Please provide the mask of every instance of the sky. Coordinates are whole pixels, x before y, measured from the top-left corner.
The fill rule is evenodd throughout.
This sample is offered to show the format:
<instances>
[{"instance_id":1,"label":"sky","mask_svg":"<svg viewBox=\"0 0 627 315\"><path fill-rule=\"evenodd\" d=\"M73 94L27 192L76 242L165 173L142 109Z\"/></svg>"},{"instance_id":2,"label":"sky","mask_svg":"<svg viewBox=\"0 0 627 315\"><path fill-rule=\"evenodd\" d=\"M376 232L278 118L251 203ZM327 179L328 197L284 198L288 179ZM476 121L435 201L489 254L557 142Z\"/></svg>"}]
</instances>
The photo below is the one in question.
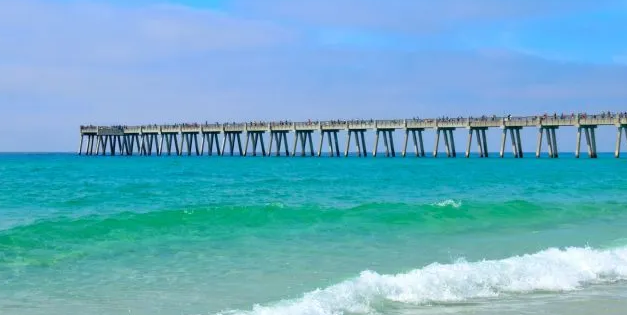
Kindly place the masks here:
<instances>
[{"instance_id":1,"label":"sky","mask_svg":"<svg viewBox=\"0 0 627 315\"><path fill-rule=\"evenodd\" d=\"M627 0L180 0L0 0L0 151L19 152L76 151L80 124L128 124L221 121L394 118L484 115L529 115L558 112L627 111ZM610 127L600 130L599 150L612 151L616 131ZM574 130L563 129L558 134L565 151L574 148ZM533 151L535 131L527 130L523 141L525 150ZM489 140L498 144L498 134Z\"/></svg>"}]
</instances>

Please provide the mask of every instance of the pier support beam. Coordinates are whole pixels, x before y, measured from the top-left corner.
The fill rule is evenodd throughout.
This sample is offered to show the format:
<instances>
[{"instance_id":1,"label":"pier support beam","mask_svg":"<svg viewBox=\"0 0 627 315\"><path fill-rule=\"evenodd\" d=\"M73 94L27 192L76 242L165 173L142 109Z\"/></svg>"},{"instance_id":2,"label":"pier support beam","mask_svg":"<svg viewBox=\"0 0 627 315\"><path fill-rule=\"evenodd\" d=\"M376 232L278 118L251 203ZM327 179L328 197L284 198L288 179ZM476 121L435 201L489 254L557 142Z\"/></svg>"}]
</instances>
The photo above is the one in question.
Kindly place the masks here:
<instances>
[{"instance_id":1,"label":"pier support beam","mask_svg":"<svg viewBox=\"0 0 627 315\"><path fill-rule=\"evenodd\" d=\"M441 130L439 129L434 130L436 131L434 147L433 156L434 158L438 156L440 138L440 134Z\"/></svg>"},{"instance_id":2,"label":"pier support beam","mask_svg":"<svg viewBox=\"0 0 627 315\"><path fill-rule=\"evenodd\" d=\"M484 155L485 158L488 158L489 156L489 152L487 143L487 139L486 132L487 128L481 130L482 136L482 140Z\"/></svg>"},{"instance_id":3,"label":"pier support beam","mask_svg":"<svg viewBox=\"0 0 627 315\"><path fill-rule=\"evenodd\" d=\"M576 151L579 151L581 132L580 130L583 129L585 135L589 158L597 158L596 138L595 133L595 129L598 127L594 125L588 125L584 126L578 126L577 148L578 147ZM576 152L576 156L579 157L579 152ZM620 140L620 135L619 138Z\"/></svg>"},{"instance_id":4,"label":"pier support beam","mask_svg":"<svg viewBox=\"0 0 627 315\"><path fill-rule=\"evenodd\" d=\"M536 154L536 158L540 158L542 146L543 132L543 128L541 127L538 128L537 143Z\"/></svg>"},{"instance_id":5,"label":"pier support beam","mask_svg":"<svg viewBox=\"0 0 627 315\"><path fill-rule=\"evenodd\" d=\"M577 129L576 142L575 157L578 158L580 157L581 141L581 133L582 129L581 126L578 126Z\"/></svg>"},{"instance_id":6,"label":"pier support beam","mask_svg":"<svg viewBox=\"0 0 627 315\"><path fill-rule=\"evenodd\" d=\"M205 147L207 148L208 156L212 156L214 151L214 145L215 147L215 151L218 156L221 156L222 154L219 143L219 132L203 132L202 134L203 142L202 140L201 151L201 155L204 155L204 151ZM168 155L170 152L170 150L168 150Z\"/></svg>"},{"instance_id":7,"label":"pier support beam","mask_svg":"<svg viewBox=\"0 0 627 315\"><path fill-rule=\"evenodd\" d=\"M320 130L320 145L318 148L318 156L322 156L322 148L324 141L325 135L329 146L329 156L334 157L334 156L339 157L340 155L340 149L339 142L337 138L337 134L340 130ZM333 140L335 139L335 145ZM311 141L311 137L310 138Z\"/></svg>"},{"instance_id":8,"label":"pier support beam","mask_svg":"<svg viewBox=\"0 0 627 315\"><path fill-rule=\"evenodd\" d=\"M518 156L519 158L523 158L524 152L523 154L522 143L520 133L520 131L523 129L521 128L516 128L515 130L517 141L516 140L517 146Z\"/></svg>"},{"instance_id":9,"label":"pier support beam","mask_svg":"<svg viewBox=\"0 0 627 315\"><path fill-rule=\"evenodd\" d=\"M457 157L456 156L456 151L455 142L453 134L453 129L450 129L448 130L449 136L450 150L453 158Z\"/></svg>"},{"instance_id":10,"label":"pier support beam","mask_svg":"<svg viewBox=\"0 0 627 315\"><path fill-rule=\"evenodd\" d=\"M557 126L539 126L538 132L538 136L536 154L537 159L541 156L542 142L544 134L546 134L547 145L548 149L548 154L550 158L559 158L556 135L556 129L560 128Z\"/></svg>"},{"instance_id":11,"label":"pier support beam","mask_svg":"<svg viewBox=\"0 0 627 315\"><path fill-rule=\"evenodd\" d=\"M340 151L338 137L338 132L335 132L333 136L334 136L335 146L336 153L336 157L340 157Z\"/></svg>"},{"instance_id":12,"label":"pier support beam","mask_svg":"<svg viewBox=\"0 0 627 315\"><path fill-rule=\"evenodd\" d=\"M488 153L487 140L486 133L487 127L472 127L468 128L468 132L469 130L465 155L468 159L470 156L470 151L472 144L473 132L476 136L476 140L478 147L478 154L480 158L484 158L488 157Z\"/></svg>"},{"instance_id":13,"label":"pier support beam","mask_svg":"<svg viewBox=\"0 0 627 315\"><path fill-rule=\"evenodd\" d=\"M147 156L151 156L153 151L153 147L156 151L157 155L159 155L158 138L158 134L156 133L144 133L143 135L142 133L143 151L143 155Z\"/></svg>"},{"instance_id":14,"label":"pier support beam","mask_svg":"<svg viewBox=\"0 0 627 315\"><path fill-rule=\"evenodd\" d=\"M422 133L424 130L423 128L420 128L416 129L406 129L411 132L416 157L424 157L425 153ZM418 133L418 138L417 136Z\"/></svg>"},{"instance_id":15,"label":"pier support beam","mask_svg":"<svg viewBox=\"0 0 627 315\"><path fill-rule=\"evenodd\" d=\"M590 157L592 158L596 158L598 157L597 153L596 136L595 134L596 126L590 128L591 138L591 143L593 154L594 155Z\"/></svg>"},{"instance_id":16,"label":"pier support beam","mask_svg":"<svg viewBox=\"0 0 627 315\"><path fill-rule=\"evenodd\" d=\"M623 130L624 132L627 140L627 128L626 126L618 125L617 128L616 148L615 149L615 158L620 158L621 142L622 136Z\"/></svg>"},{"instance_id":17,"label":"pier support beam","mask_svg":"<svg viewBox=\"0 0 627 315\"><path fill-rule=\"evenodd\" d=\"M348 129L347 134L347 138L346 149L343 156L347 157L349 155L350 145L352 136L354 135L355 139L356 154L360 157L367 157L367 150L365 142L365 129Z\"/></svg>"},{"instance_id":18,"label":"pier support beam","mask_svg":"<svg viewBox=\"0 0 627 315\"><path fill-rule=\"evenodd\" d=\"M98 136L94 135L92 137L91 146L90 155L98 155L98 149L99 143Z\"/></svg>"},{"instance_id":19,"label":"pier support beam","mask_svg":"<svg viewBox=\"0 0 627 315\"><path fill-rule=\"evenodd\" d=\"M91 155L98 155L98 153L100 142L99 137L96 135L94 135L92 140Z\"/></svg>"},{"instance_id":20,"label":"pier support beam","mask_svg":"<svg viewBox=\"0 0 627 315\"><path fill-rule=\"evenodd\" d=\"M409 136L410 130L406 129L405 130L404 141L402 153L402 157L406 157L408 141L409 140Z\"/></svg>"},{"instance_id":21,"label":"pier support beam","mask_svg":"<svg viewBox=\"0 0 627 315\"><path fill-rule=\"evenodd\" d=\"M228 141L228 152L230 156L234 156L236 151L240 157L244 155L241 139L241 135L242 131L224 131L224 136L221 155L223 156L227 150L226 146Z\"/></svg>"},{"instance_id":22,"label":"pier support beam","mask_svg":"<svg viewBox=\"0 0 627 315\"><path fill-rule=\"evenodd\" d=\"M87 135L87 140L86 155L91 155L92 151L92 143L93 135Z\"/></svg>"},{"instance_id":23,"label":"pier support beam","mask_svg":"<svg viewBox=\"0 0 627 315\"><path fill-rule=\"evenodd\" d=\"M287 138L287 134L290 131L276 130L272 130L270 133L270 139L269 152L268 156L272 156L272 143L275 142L275 150L276 148L275 155L277 156L281 156L282 148L285 153L285 156L290 156L288 143Z\"/></svg>"},{"instance_id":24,"label":"pier support beam","mask_svg":"<svg viewBox=\"0 0 627 315\"><path fill-rule=\"evenodd\" d=\"M89 153L91 152L89 152L91 141L91 135L86 135L87 139L87 142L85 150L85 155L90 155Z\"/></svg>"},{"instance_id":25,"label":"pier support beam","mask_svg":"<svg viewBox=\"0 0 627 315\"><path fill-rule=\"evenodd\" d=\"M377 130L375 133L375 139L373 151L373 157L376 157L377 155L378 147L379 137L379 133Z\"/></svg>"},{"instance_id":26,"label":"pier support beam","mask_svg":"<svg viewBox=\"0 0 627 315\"><path fill-rule=\"evenodd\" d=\"M470 153L472 142L473 134L473 130L472 128L468 128L468 136L466 149L465 153L465 157L468 158L470 157Z\"/></svg>"},{"instance_id":27,"label":"pier support beam","mask_svg":"<svg viewBox=\"0 0 627 315\"><path fill-rule=\"evenodd\" d=\"M181 155L182 153L182 146L179 146L178 140L179 136L179 133L170 132L164 133L166 132L162 133L162 141L161 145L162 147L165 141L165 148L167 151L167 155L171 155L172 153L172 148L174 148L174 151L176 155ZM162 148L160 154L163 155L164 153ZM133 146L132 139L131 141L131 147ZM181 136L181 141L183 141L183 136Z\"/></svg>"},{"instance_id":28,"label":"pier support beam","mask_svg":"<svg viewBox=\"0 0 627 315\"><path fill-rule=\"evenodd\" d=\"M447 157L452 158L456 157L456 151L454 142L453 131L456 128L436 128L436 135L433 156L438 157L438 153L440 138L440 133L444 133L443 134L445 149Z\"/></svg>"},{"instance_id":29,"label":"pier support beam","mask_svg":"<svg viewBox=\"0 0 627 315\"><path fill-rule=\"evenodd\" d=\"M386 150L386 157L396 157L395 150L393 139L393 135L394 129L376 129L375 139L375 143L373 153L373 157L377 157L378 145L379 138L382 134L383 137L385 150Z\"/></svg>"},{"instance_id":30,"label":"pier support beam","mask_svg":"<svg viewBox=\"0 0 627 315\"><path fill-rule=\"evenodd\" d=\"M516 142L516 138L515 131L514 129L509 129L510 137L511 138L512 150L513 153L515 158L519 158L518 146Z\"/></svg>"},{"instance_id":31,"label":"pier support beam","mask_svg":"<svg viewBox=\"0 0 627 315\"><path fill-rule=\"evenodd\" d=\"M306 152L307 145L309 142L310 155L313 156L315 155L313 148L312 136L313 130L296 130L295 135L294 145L293 147L292 156L296 156L297 149L299 141L301 145L301 152L300 156L304 157L307 155Z\"/></svg>"},{"instance_id":32,"label":"pier support beam","mask_svg":"<svg viewBox=\"0 0 627 315\"><path fill-rule=\"evenodd\" d=\"M321 135L318 152L319 158L322 154L322 149L324 141L326 136L329 149L329 155L332 157L337 156L335 157L340 157L340 151L338 138L338 134L339 130L321 130ZM335 142L333 141L335 138Z\"/></svg>"},{"instance_id":33,"label":"pier support beam","mask_svg":"<svg viewBox=\"0 0 627 315\"><path fill-rule=\"evenodd\" d=\"M257 146L259 145L261 148L262 152L262 156L266 156L266 152L265 145L263 139L263 134L266 132L262 131L249 131L247 134L246 143L244 149L244 156L248 156L249 154L248 147L249 149L249 139L250 137L250 142L252 146L252 156L257 156Z\"/></svg>"},{"instance_id":34,"label":"pier support beam","mask_svg":"<svg viewBox=\"0 0 627 315\"><path fill-rule=\"evenodd\" d=\"M409 140L410 133L413 143L416 158L417 157L424 157L425 155L423 140L422 132L424 131L424 128L405 128L405 134L403 150L402 155L404 158L406 155L408 142Z\"/></svg>"},{"instance_id":35,"label":"pier support beam","mask_svg":"<svg viewBox=\"0 0 627 315\"><path fill-rule=\"evenodd\" d=\"M82 155L83 144L84 138L84 136L81 132L79 147L78 154L79 156Z\"/></svg>"},{"instance_id":36,"label":"pier support beam","mask_svg":"<svg viewBox=\"0 0 627 315\"><path fill-rule=\"evenodd\" d=\"M198 140L198 133L194 132L184 132L182 133L181 134L181 148L179 154L180 156L183 152L184 147L188 156L191 156L194 151L197 156L201 156Z\"/></svg>"},{"instance_id":37,"label":"pier support beam","mask_svg":"<svg viewBox=\"0 0 627 315\"><path fill-rule=\"evenodd\" d=\"M351 142L352 130L349 129L347 132L347 137L346 146L344 154L345 157L347 157L349 153L350 143ZM357 140L358 142L358 139Z\"/></svg>"},{"instance_id":38,"label":"pier support beam","mask_svg":"<svg viewBox=\"0 0 627 315\"><path fill-rule=\"evenodd\" d=\"M507 127L503 126L502 128L503 132L501 140L501 145L499 153L501 158L505 157L504 156L505 148L507 136L509 130L512 147L512 151L514 158L522 158L523 156L522 146L521 142L520 131L523 127Z\"/></svg>"},{"instance_id":39,"label":"pier support beam","mask_svg":"<svg viewBox=\"0 0 627 315\"><path fill-rule=\"evenodd\" d=\"M552 138L553 145L552 146L554 159L559 157L559 152L557 142L556 133L556 129L558 128L553 128L551 129L552 135L551 139Z\"/></svg>"},{"instance_id":40,"label":"pier support beam","mask_svg":"<svg viewBox=\"0 0 627 315\"><path fill-rule=\"evenodd\" d=\"M136 144L136 139L138 138L138 134L125 134L123 137L123 144L125 155L129 156L133 155Z\"/></svg>"},{"instance_id":41,"label":"pier support beam","mask_svg":"<svg viewBox=\"0 0 627 315\"><path fill-rule=\"evenodd\" d=\"M367 148L365 138L365 130L360 130L360 131L361 149L363 156L363 157L367 157L368 153L367 152Z\"/></svg>"},{"instance_id":42,"label":"pier support beam","mask_svg":"<svg viewBox=\"0 0 627 315\"><path fill-rule=\"evenodd\" d=\"M447 130L443 130L444 141L445 145L445 149L447 157L450 158L451 156L451 154L449 142L449 135Z\"/></svg>"}]
</instances>

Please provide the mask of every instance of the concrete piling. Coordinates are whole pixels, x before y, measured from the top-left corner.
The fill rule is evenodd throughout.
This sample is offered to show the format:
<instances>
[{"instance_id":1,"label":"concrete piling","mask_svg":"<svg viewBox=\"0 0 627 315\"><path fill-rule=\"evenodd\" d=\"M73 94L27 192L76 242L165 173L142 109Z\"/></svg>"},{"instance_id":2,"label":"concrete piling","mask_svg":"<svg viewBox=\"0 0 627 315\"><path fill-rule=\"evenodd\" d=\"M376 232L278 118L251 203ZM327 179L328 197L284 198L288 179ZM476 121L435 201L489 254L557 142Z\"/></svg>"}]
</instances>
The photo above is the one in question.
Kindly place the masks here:
<instances>
[{"instance_id":1,"label":"concrete piling","mask_svg":"<svg viewBox=\"0 0 627 315\"><path fill-rule=\"evenodd\" d=\"M552 146L554 159L559 157L559 152L557 143L556 130L558 128L551 128L552 138L553 145Z\"/></svg>"},{"instance_id":2,"label":"concrete piling","mask_svg":"<svg viewBox=\"0 0 627 315\"><path fill-rule=\"evenodd\" d=\"M523 152L521 139L520 132L521 128L516 128L515 131L516 132L517 144L519 158L523 158ZM485 140L485 135L484 138Z\"/></svg>"},{"instance_id":3,"label":"concrete piling","mask_svg":"<svg viewBox=\"0 0 627 315\"><path fill-rule=\"evenodd\" d=\"M591 136L591 140L593 155L591 158L595 158L599 157L597 155L596 138L595 133L596 126L590 128Z\"/></svg>"},{"instance_id":4,"label":"concrete piling","mask_svg":"<svg viewBox=\"0 0 627 315\"><path fill-rule=\"evenodd\" d=\"M453 156L452 155L450 148L449 139L449 135L447 130L443 130L444 141L445 147L446 156L449 158Z\"/></svg>"},{"instance_id":5,"label":"concrete piling","mask_svg":"<svg viewBox=\"0 0 627 315\"><path fill-rule=\"evenodd\" d=\"M409 136L410 130L407 129L405 130L404 141L402 153L402 157L406 157L407 148Z\"/></svg>"},{"instance_id":6,"label":"concrete piling","mask_svg":"<svg viewBox=\"0 0 627 315\"><path fill-rule=\"evenodd\" d=\"M550 158L558 158L559 156L557 147L556 130L559 126L541 126L537 129L539 130L536 154L536 157L539 158L541 154L543 136L546 135L548 154Z\"/></svg>"},{"instance_id":7,"label":"concrete piling","mask_svg":"<svg viewBox=\"0 0 627 315\"><path fill-rule=\"evenodd\" d=\"M516 142L516 138L514 129L509 129L511 141L512 147L512 151L514 155L514 158L519 158L518 146L517 146Z\"/></svg>"},{"instance_id":8,"label":"concrete piling","mask_svg":"<svg viewBox=\"0 0 627 315\"><path fill-rule=\"evenodd\" d=\"M340 157L340 150L339 145L338 134L339 130L321 130L321 138L318 152L318 156L321 156L323 144L325 139L326 134L327 141L329 148L329 157Z\"/></svg>"},{"instance_id":9,"label":"concrete piling","mask_svg":"<svg viewBox=\"0 0 627 315\"><path fill-rule=\"evenodd\" d=\"M309 143L310 150L312 157L313 155L313 143L311 143L311 134L314 132L310 130L306 130L308 131L296 131L295 133L294 140L294 144L292 154L292 156L296 156L297 149L299 141L300 141L301 152L300 156L303 157L307 156L306 151L308 141Z\"/></svg>"},{"instance_id":10,"label":"concrete piling","mask_svg":"<svg viewBox=\"0 0 627 315\"><path fill-rule=\"evenodd\" d=\"M453 134L453 130L451 129L448 130L449 134L450 146L451 146L450 150L452 154L452 157L456 158L456 153L455 142Z\"/></svg>"},{"instance_id":11,"label":"concrete piling","mask_svg":"<svg viewBox=\"0 0 627 315\"><path fill-rule=\"evenodd\" d=\"M453 133L454 128L443 128L436 128L436 135L433 156L437 157L439 153L439 149L440 135L442 135L444 143L446 156L449 158L453 158L456 157L456 152L454 140ZM421 145L422 147L422 141L420 141ZM469 152L468 149L467 147L467 152ZM472 137L470 135L470 140Z\"/></svg>"},{"instance_id":12,"label":"concrete piling","mask_svg":"<svg viewBox=\"0 0 627 315\"><path fill-rule=\"evenodd\" d=\"M473 136L473 132L476 137L477 146L479 157L482 158L488 157L487 136L486 138L485 127L475 127L477 128L468 127L468 136L465 155L468 159L470 156L470 151L472 144Z\"/></svg>"},{"instance_id":13,"label":"concrete piling","mask_svg":"<svg viewBox=\"0 0 627 315\"><path fill-rule=\"evenodd\" d=\"M374 149L373 152L373 157L377 156L379 137L383 135L383 140L384 144L386 157L394 157L396 156L394 144L393 139L393 135L394 129L376 129ZM361 140L364 148L364 157L365 155L365 142L363 138L363 131Z\"/></svg>"},{"instance_id":14,"label":"concrete piling","mask_svg":"<svg viewBox=\"0 0 627 315\"><path fill-rule=\"evenodd\" d=\"M539 128L538 129L537 145L536 154L536 158L540 158L542 146L543 134L543 128L541 127Z\"/></svg>"},{"instance_id":15,"label":"concrete piling","mask_svg":"<svg viewBox=\"0 0 627 315\"><path fill-rule=\"evenodd\" d=\"M481 129L482 135L483 149L484 153L484 157L488 158L489 156L489 152L487 142L486 132L487 128L485 129Z\"/></svg>"},{"instance_id":16,"label":"concrete piling","mask_svg":"<svg viewBox=\"0 0 627 315\"><path fill-rule=\"evenodd\" d=\"M627 126L617 125L617 134L615 152L615 156L616 158L620 158L620 154L621 146L622 135L623 131L624 131L626 139L627 139Z\"/></svg>"},{"instance_id":17,"label":"concrete piling","mask_svg":"<svg viewBox=\"0 0 627 315\"><path fill-rule=\"evenodd\" d=\"M468 129L468 136L466 149L465 153L465 157L468 158L470 157L470 152L472 143L473 133L473 129L469 128Z\"/></svg>"},{"instance_id":18,"label":"concrete piling","mask_svg":"<svg viewBox=\"0 0 627 315\"><path fill-rule=\"evenodd\" d=\"M575 157L578 158L580 157L581 141L581 133L582 127L578 126L577 129L576 144Z\"/></svg>"},{"instance_id":19,"label":"concrete piling","mask_svg":"<svg viewBox=\"0 0 627 315\"><path fill-rule=\"evenodd\" d=\"M434 146L433 157L437 157L438 156L439 146L440 138L440 134L441 130L438 128L436 129L435 138L435 142Z\"/></svg>"}]
</instances>

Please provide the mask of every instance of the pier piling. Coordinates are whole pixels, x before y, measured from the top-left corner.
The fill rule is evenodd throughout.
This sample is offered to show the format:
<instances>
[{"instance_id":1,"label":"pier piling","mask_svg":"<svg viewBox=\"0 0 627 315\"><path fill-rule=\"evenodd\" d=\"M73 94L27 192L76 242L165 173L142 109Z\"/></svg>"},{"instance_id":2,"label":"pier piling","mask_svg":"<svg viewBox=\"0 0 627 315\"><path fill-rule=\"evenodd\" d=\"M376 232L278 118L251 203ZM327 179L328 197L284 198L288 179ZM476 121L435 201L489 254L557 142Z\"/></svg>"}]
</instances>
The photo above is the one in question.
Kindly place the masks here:
<instances>
[{"instance_id":1,"label":"pier piling","mask_svg":"<svg viewBox=\"0 0 627 315\"><path fill-rule=\"evenodd\" d=\"M616 149L615 147L615 157L618 158L620 157L621 143L622 135L623 131L624 131L626 139L627 139L627 128L626 126L618 125L617 128Z\"/></svg>"},{"instance_id":2,"label":"pier piling","mask_svg":"<svg viewBox=\"0 0 627 315\"><path fill-rule=\"evenodd\" d=\"M559 154L558 153L557 145L556 132L557 126L540 126L538 129L538 137L536 155L538 159L541 155L542 146L543 134L546 134L547 146L548 150L548 154L550 158L558 158Z\"/></svg>"},{"instance_id":3,"label":"pier piling","mask_svg":"<svg viewBox=\"0 0 627 315\"><path fill-rule=\"evenodd\" d=\"M485 130L488 128L484 127L471 127L467 129L470 130L469 131L466 149L466 157L469 158L470 156L470 150L472 145L473 133L475 134L478 149L478 153L480 158L484 158L488 157L488 151L486 135Z\"/></svg>"}]
</instances>

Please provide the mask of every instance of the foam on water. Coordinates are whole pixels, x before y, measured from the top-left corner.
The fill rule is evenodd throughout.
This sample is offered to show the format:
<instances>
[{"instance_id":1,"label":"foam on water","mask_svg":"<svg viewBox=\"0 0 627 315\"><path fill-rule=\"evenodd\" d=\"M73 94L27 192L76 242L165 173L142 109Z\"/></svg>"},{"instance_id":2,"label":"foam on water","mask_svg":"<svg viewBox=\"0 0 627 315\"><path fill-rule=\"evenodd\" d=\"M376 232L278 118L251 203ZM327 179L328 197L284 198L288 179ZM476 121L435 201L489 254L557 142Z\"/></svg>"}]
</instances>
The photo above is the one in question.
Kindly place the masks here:
<instances>
[{"instance_id":1,"label":"foam on water","mask_svg":"<svg viewBox=\"0 0 627 315\"><path fill-rule=\"evenodd\" d=\"M446 199L448 200L445 200L433 203L430 205L437 207L447 207L460 208L462 205L462 203L463 202L450 199Z\"/></svg>"},{"instance_id":2,"label":"foam on water","mask_svg":"<svg viewBox=\"0 0 627 315\"><path fill-rule=\"evenodd\" d=\"M475 299L494 298L504 295L537 292L559 292L576 290L590 284L609 283L627 279L627 246L608 250L599 250L575 247L563 249L552 248L533 254L512 257L501 260L487 260L476 262L458 261L452 264L442 264L436 263L405 273L394 275L382 275L372 271L363 271L359 277L322 289L307 293L300 299L282 301L273 305L265 306L255 305L252 311L231 311L220 313L224 315L273 315L292 314L315 315L366 314L376 312L376 305L386 301L416 305L458 303Z\"/></svg>"}]
</instances>

